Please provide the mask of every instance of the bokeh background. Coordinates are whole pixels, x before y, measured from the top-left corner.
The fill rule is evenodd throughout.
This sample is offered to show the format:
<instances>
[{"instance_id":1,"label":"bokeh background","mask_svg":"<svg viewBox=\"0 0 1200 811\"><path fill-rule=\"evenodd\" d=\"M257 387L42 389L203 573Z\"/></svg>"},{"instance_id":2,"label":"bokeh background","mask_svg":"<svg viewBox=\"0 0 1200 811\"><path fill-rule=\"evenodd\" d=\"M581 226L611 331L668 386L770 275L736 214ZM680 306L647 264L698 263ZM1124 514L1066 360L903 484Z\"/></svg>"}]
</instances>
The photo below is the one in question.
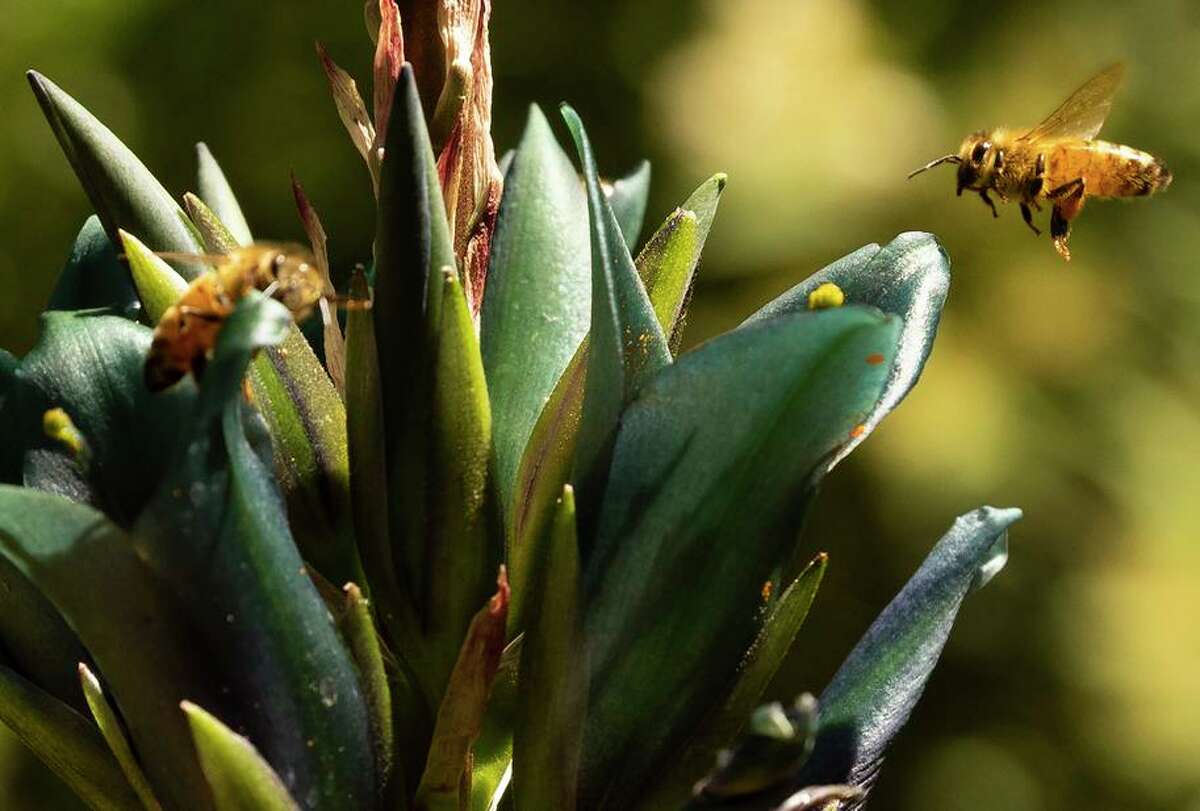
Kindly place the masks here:
<instances>
[{"instance_id":1,"label":"bokeh background","mask_svg":"<svg viewBox=\"0 0 1200 811\"><path fill-rule=\"evenodd\" d=\"M1200 609L1198 524L1200 483L1200 222L1195 178L1200 171L1200 6L1190 0L1100 5L1079 0L1053 3L839 0L497 0L492 30L498 148L515 144L529 103L573 102L586 120L604 167L616 175L646 155L655 167L648 231L710 173L731 175L701 272L687 335L691 344L717 333L813 270L862 244L914 229L937 232L954 260L954 283L936 349L916 392L830 480L807 531L806 544L831 553L832 568L803 635L803 649L774 688L780 695L818 688L955 515L982 503L1022 506L1007 571L968 603L920 708L886 764L872 808L888 810L1200 809ZM300 239L287 183L294 168L325 219L335 263L345 267L368 256L373 220L367 175L335 115L311 43L319 36L340 62L367 83L370 54L357 0L42 0L0 0L0 345L22 354L35 339L37 314L89 208L21 75L35 66L74 94L117 131L175 193L193 187L193 141L206 140L231 177L256 234ZM1033 124L1087 77L1116 58L1131 67L1105 135L1165 156L1177 178L1167 194L1147 202L1091 204L1077 223L1069 267L1026 229L1013 206L995 222L976 198L955 199L950 169L905 182L906 171L954 148L966 132L993 124ZM7 809L75 808L47 773L7 736L0 740L0 805Z\"/></svg>"}]
</instances>

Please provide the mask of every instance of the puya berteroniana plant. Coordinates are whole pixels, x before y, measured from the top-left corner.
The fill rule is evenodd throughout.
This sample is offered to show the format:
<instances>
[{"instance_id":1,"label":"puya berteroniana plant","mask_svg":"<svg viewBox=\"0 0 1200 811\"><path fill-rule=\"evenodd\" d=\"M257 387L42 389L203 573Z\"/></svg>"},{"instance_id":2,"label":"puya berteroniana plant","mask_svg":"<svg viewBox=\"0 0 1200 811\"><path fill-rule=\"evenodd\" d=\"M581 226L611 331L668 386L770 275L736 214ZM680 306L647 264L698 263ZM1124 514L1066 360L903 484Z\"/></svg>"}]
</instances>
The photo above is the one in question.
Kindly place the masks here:
<instances>
[{"instance_id":1,"label":"puya berteroniana plant","mask_svg":"<svg viewBox=\"0 0 1200 811\"><path fill-rule=\"evenodd\" d=\"M96 212L82 228L41 321L40 339L26 357L0 356L0 718L94 809L484 809L851 808L864 802L888 745L921 695L964 597L1004 565L1006 529L1020 512L982 508L960 518L858 644L821 696L754 708L800 634L828 560L801 547L797 532L822 480L909 392L930 351L949 284L949 261L932 235L911 232L840 258L723 335L682 354L677 350L694 276L726 179L705 180L635 252L646 208L649 166L610 183L601 179L582 121L564 105L574 160L536 106L515 149L497 163L492 149L488 2L368 2L366 21L376 44L371 110L348 75L320 50L341 118L365 161L379 221L372 258L335 295L317 211L297 181L292 185L311 250L258 244L219 165L201 144L196 191L177 202L113 133L50 79L31 71L33 91ZM161 339L188 350L183 378L169 386L146 371L156 324ZM302 334L285 304L301 283L320 303ZM273 257L304 256L298 282Z\"/></svg>"}]
</instances>

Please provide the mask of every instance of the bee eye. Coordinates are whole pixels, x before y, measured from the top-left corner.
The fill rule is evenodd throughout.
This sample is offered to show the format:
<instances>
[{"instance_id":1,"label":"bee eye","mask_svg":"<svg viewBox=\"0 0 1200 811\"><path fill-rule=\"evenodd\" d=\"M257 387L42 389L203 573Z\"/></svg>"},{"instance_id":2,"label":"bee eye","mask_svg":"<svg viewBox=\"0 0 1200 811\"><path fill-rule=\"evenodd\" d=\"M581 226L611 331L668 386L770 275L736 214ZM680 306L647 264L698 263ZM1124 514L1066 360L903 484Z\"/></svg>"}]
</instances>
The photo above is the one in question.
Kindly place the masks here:
<instances>
[{"instance_id":1,"label":"bee eye","mask_svg":"<svg viewBox=\"0 0 1200 811\"><path fill-rule=\"evenodd\" d=\"M981 163L989 147L988 142L979 142L974 148L972 152L971 158L974 163Z\"/></svg>"}]
</instances>

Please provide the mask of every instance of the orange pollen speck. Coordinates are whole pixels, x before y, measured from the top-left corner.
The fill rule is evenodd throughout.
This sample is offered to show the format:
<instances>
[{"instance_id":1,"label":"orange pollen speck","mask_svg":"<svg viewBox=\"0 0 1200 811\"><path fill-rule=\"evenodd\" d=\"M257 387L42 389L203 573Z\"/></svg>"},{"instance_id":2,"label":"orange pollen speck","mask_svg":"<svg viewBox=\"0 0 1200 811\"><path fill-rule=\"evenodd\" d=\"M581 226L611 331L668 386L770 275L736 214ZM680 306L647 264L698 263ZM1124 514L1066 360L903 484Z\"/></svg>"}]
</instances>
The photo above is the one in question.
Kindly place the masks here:
<instances>
[{"instance_id":1,"label":"orange pollen speck","mask_svg":"<svg viewBox=\"0 0 1200 811\"><path fill-rule=\"evenodd\" d=\"M885 358L883 354L879 353L874 353L869 355L866 360L868 364L873 365L878 365L884 362Z\"/></svg>"},{"instance_id":2,"label":"orange pollen speck","mask_svg":"<svg viewBox=\"0 0 1200 811\"><path fill-rule=\"evenodd\" d=\"M761 596L764 603L769 600L773 592L773 582L769 580L764 582L761 592Z\"/></svg>"},{"instance_id":3,"label":"orange pollen speck","mask_svg":"<svg viewBox=\"0 0 1200 811\"><path fill-rule=\"evenodd\" d=\"M865 434L866 430L866 426L863 424L859 424L853 428L850 432L850 438L858 438Z\"/></svg>"}]
</instances>

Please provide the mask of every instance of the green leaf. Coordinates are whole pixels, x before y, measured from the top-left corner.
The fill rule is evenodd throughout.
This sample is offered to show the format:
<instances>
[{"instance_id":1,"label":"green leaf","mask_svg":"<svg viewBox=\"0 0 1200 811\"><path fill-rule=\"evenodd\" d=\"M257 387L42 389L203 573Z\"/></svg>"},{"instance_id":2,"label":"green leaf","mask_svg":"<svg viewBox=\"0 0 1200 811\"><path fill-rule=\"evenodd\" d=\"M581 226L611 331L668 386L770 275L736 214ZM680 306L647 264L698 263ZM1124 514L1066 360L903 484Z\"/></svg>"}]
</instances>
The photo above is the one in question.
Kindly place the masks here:
<instances>
[{"instance_id":1,"label":"green leaf","mask_svg":"<svg viewBox=\"0 0 1200 811\"><path fill-rule=\"evenodd\" d=\"M121 526L131 525L169 463L180 420L190 407L196 391L188 383L157 396L148 392L143 382L143 363L150 344L150 330L121 317L85 312L49 312L42 316L41 335L33 350L21 361L12 393L6 399L0 421L0 437L8 470L15 464L22 471L19 480L6 475L5 479L60 493L95 505ZM55 406L64 410L89 446L91 460L83 466L43 434L43 414Z\"/></svg>"},{"instance_id":2,"label":"green leaf","mask_svg":"<svg viewBox=\"0 0 1200 811\"><path fill-rule=\"evenodd\" d=\"M829 457L850 439L883 392L889 364L868 362L877 354L890 362L897 348L899 320L862 307L790 315L726 334L681 357L647 385L622 418L593 556L585 565L592 681L588 715L590 719L585 742L581 797L587 807L627 807L664 756L674 754L699 721L723 696L740 660L759 632L762 585L792 552L799 523Z\"/></svg>"},{"instance_id":3,"label":"green leaf","mask_svg":"<svg viewBox=\"0 0 1200 811\"><path fill-rule=\"evenodd\" d=\"M76 795L97 811L142 811L142 806L95 726L74 710L43 691L7 667L0 666L0 720L10 728L34 754L59 776Z\"/></svg>"},{"instance_id":4,"label":"green leaf","mask_svg":"<svg viewBox=\"0 0 1200 811\"><path fill-rule=\"evenodd\" d=\"M169 808L210 808L207 786L194 759L191 739L177 705L187 695L217 703L210 691L221 682L212 669L216 663L211 650L188 630L192 624L171 590L158 580L134 550L129 537L92 508L27 488L0 486L0 554L18 569L52 602L86 647L106 681L156 793ZM102 588L97 587L98 573L102 573Z\"/></svg>"},{"instance_id":5,"label":"green leaf","mask_svg":"<svg viewBox=\"0 0 1200 811\"><path fill-rule=\"evenodd\" d=\"M540 411L587 332L591 302L591 278L586 198L571 162L556 141L544 114L535 106L530 108L527 124L507 175L491 249L487 284L480 318L483 361L492 404L494 431L495 484L506 525L512 523L518 467Z\"/></svg>"},{"instance_id":6,"label":"green leaf","mask_svg":"<svg viewBox=\"0 0 1200 811\"><path fill-rule=\"evenodd\" d=\"M576 452L574 481L578 495L580 525L586 558L598 504L606 482L613 445L622 411L647 380L672 361L667 343L622 237L614 213L603 195L591 146L579 117L571 107L564 105L561 112L575 141L587 182L589 216L591 228L592 308L587 376Z\"/></svg>"},{"instance_id":7,"label":"green leaf","mask_svg":"<svg viewBox=\"0 0 1200 811\"><path fill-rule=\"evenodd\" d=\"M135 320L140 312L141 306L129 272L121 263L111 241L97 217L93 215L85 222L76 239L70 256L59 277L46 309L51 310L76 310L96 308L109 308L116 314Z\"/></svg>"},{"instance_id":8,"label":"green leaf","mask_svg":"<svg viewBox=\"0 0 1200 811\"><path fill-rule=\"evenodd\" d=\"M547 543L542 544L542 555L531 578L532 602L522 650L516 720L513 736L513 789L516 808L574 811L587 693L587 662L582 630L581 578L573 492L569 485L563 489Z\"/></svg>"},{"instance_id":9,"label":"green leaf","mask_svg":"<svg viewBox=\"0 0 1200 811\"><path fill-rule=\"evenodd\" d=\"M479 736L472 748L473 763L471 777L470 811L498 811L504 801L511 806L511 786L513 751L513 731L518 697L520 693L519 669L523 637L519 636L508 644L501 656L500 664L493 683Z\"/></svg>"},{"instance_id":10,"label":"green leaf","mask_svg":"<svg viewBox=\"0 0 1200 811\"><path fill-rule=\"evenodd\" d=\"M0 645L8 664L51 696L81 712L86 712L87 705L80 694L75 669L78 663L88 658L87 652L52 603L15 566L0 556Z\"/></svg>"},{"instance_id":11,"label":"green leaf","mask_svg":"<svg viewBox=\"0 0 1200 811\"><path fill-rule=\"evenodd\" d=\"M89 708L103 736L129 784L147 811L161 811L161 807L154 795L153 791L133 752L118 716L106 697L98 679L84 663L80 662L78 666L79 679Z\"/></svg>"},{"instance_id":12,"label":"green leaf","mask_svg":"<svg viewBox=\"0 0 1200 811\"><path fill-rule=\"evenodd\" d=\"M1007 557L1007 528L1021 518L1021 510L984 507L959 517L930 553L914 575L881 614L851 652L820 697L821 714L816 750L796 782L797 786L819 783L846 783L869 790L878 775L885 751L916 705L939 658L966 594L983 585L1003 567Z\"/></svg>"},{"instance_id":13,"label":"green leaf","mask_svg":"<svg viewBox=\"0 0 1200 811\"><path fill-rule=\"evenodd\" d=\"M576 453L578 430L584 396L589 342L585 339L563 373L545 405L530 437L518 471L516 508L508 535L508 564L513 585L513 603L510 609L510 635L517 633L524 623L525 604L531 591L528 581L533 562L542 557L539 547L550 537L544 530L553 516L564 486L569 482Z\"/></svg>"},{"instance_id":14,"label":"green leaf","mask_svg":"<svg viewBox=\"0 0 1200 811\"><path fill-rule=\"evenodd\" d=\"M651 176L651 167L648 161L642 160L634 170L624 177L614 180L606 191L606 196L615 216L628 251L632 252L635 248L643 226L647 205Z\"/></svg>"},{"instance_id":15,"label":"green leaf","mask_svg":"<svg viewBox=\"0 0 1200 811\"><path fill-rule=\"evenodd\" d=\"M241 246L238 239L202 199L188 191L183 198L185 211L190 219L195 225L207 252L213 254L226 254Z\"/></svg>"},{"instance_id":16,"label":"green leaf","mask_svg":"<svg viewBox=\"0 0 1200 811\"><path fill-rule=\"evenodd\" d=\"M157 324L165 313L182 295L188 284L173 268L147 248L143 243L130 233L120 229L119 236L131 273L131 277L147 317L152 324Z\"/></svg>"},{"instance_id":17,"label":"green leaf","mask_svg":"<svg viewBox=\"0 0 1200 811\"><path fill-rule=\"evenodd\" d=\"M470 789L469 768L471 747L480 734L493 682L497 674L505 642L509 586L501 568L496 593L474 617L464 640L440 706L426 766L416 794L415 807L419 811L452 811L465 807L468 798L463 794Z\"/></svg>"},{"instance_id":18,"label":"green leaf","mask_svg":"<svg viewBox=\"0 0 1200 811\"><path fill-rule=\"evenodd\" d=\"M299 811L300 806L293 800L281 780L248 739L236 734L218 719L194 703L185 701L180 705L188 720L202 769L212 790L217 811Z\"/></svg>"},{"instance_id":19,"label":"green leaf","mask_svg":"<svg viewBox=\"0 0 1200 811\"><path fill-rule=\"evenodd\" d=\"M882 249L869 245L835 262L777 298L748 319L747 325L786 313L807 309L808 295L823 283L833 282L844 292L847 303L871 305L903 319L899 350L892 364L885 392L864 425L865 429L830 461L831 467L844 458L868 436L884 417L899 404L916 383L931 351L950 284L950 263L946 252L932 234L906 231Z\"/></svg>"},{"instance_id":20,"label":"green leaf","mask_svg":"<svg viewBox=\"0 0 1200 811\"><path fill-rule=\"evenodd\" d=\"M35 71L28 71L27 76L34 93L54 133L113 243L118 242L118 228L137 234L155 251L194 253L201 251L201 246L180 207L140 160L106 127L73 98L48 79ZM188 280L204 270L203 265L180 263L176 267Z\"/></svg>"},{"instance_id":21,"label":"green leaf","mask_svg":"<svg viewBox=\"0 0 1200 811\"><path fill-rule=\"evenodd\" d=\"M437 486L428 469L433 452L428 429L434 414L434 367L442 311L443 269L456 266L433 156L410 65L405 65L395 88L380 183L373 317L385 429L383 438L388 466L389 527L401 585L419 607L426 593L427 551L434 525L430 509L431 494ZM435 705L440 688L430 697Z\"/></svg>"},{"instance_id":22,"label":"green leaf","mask_svg":"<svg viewBox=\"0 0 1200 811\"><path fill-rule=\"evenodd\" d=\"M197 180L198 196L226 227L240 245L248 245L253 242L253 237L242 210L224 173L205 143L199 142L196 146L198 167Z\"/></svg>"},{"instance_id":23,"label":"green leaf","mask_svg":"<svg viewBox=\"0 0 1200 811\"><path fill-rule=\"evenodd\" d=\"M303 558L333 583L364 580L355 542L350 492L348 443L344 402L316 355L293 321L288 323L281 345L267 347L251 364L250 378L256 403L267 424L273 447L274 468L286 500L289 520Z\"/></svg>"},{"instance_id":24,"label":"green leaf","mask_svg":"<svg viewBox=\"0 0 1200 811\"><path fill-rule=\"evenodd\" d=\"M681 339L683 323L703 248L715 217L718 202L726 184L726 176L718 173L699 186L649 240L636 259L636 264L660 324L668 337L672 352L676 350Z\"/></svg>"},{"instance_id":25,"label":"green leaf","mask_svg":"<svg viewBox=\"0 0 1200 811\"><path fill-rule=\"evenodd\" d=\"M344 607L338 623L359 671L363 691L370 715L371 736L380 788L385 787L390 780L393 766L394 738L391 695L385 670L382 650L366 599L356 584L350 583L343 588L346 597Z\"/></svg>"},{"instance_id":26,"label":"green leaf","mask_svg":"<svg viewBox=\"0 0 1200 811\"><path fill-rule=\"evenodd\" d=\"M500 534L492 532L489 470L491 443L491 417L487 390L474 323L457 275L448 268L443 274L443 309L434 376L433 464L429 481L429 511L434 529L425 553L424 589L420 611L434 661L428 666L442 683L449 677L464 637L480 603L486 599L503 550L493 539Z\"/></svg>"},{"instance_id":27,"label":"green leaf","mask_svg":"<svg viewBox=\"0 0 1200 811\"><path fill-rule=\"evenodd\" d=\"M366 803L374 791L374 763L366 704L355 669L327 610L306 571L289 530L282 497L265 458L264 433L243 402L242 383L251 356L262 347L282 342L294 330L290 313L276 301L253 292L241 301L221 331L212 361L208 364L196 409L182 427L187 446L161 481L156 497L144 511L133 534L140 555L179 594L200 634L222 654L223 679L252 739L294 794L315 808L341 808Z\"/></svg>"},{"instance_id":28,"label":"green leaf","mask_svg":"<svg viewBox=\"0 0 1200 811\"><path fill-rule=\"evenodd\" d=\"M795 643L798 634L806 619L827 567L827 556L823 553L810 563L777 599L773 601L756 639L744 658L722 705L710 713L691 736L680 755L674 759L667 773L659 777L654 788L634 806L649 811L658 808L677 807L688 798L694 785L712 766L715 752L731 743L742 730L756 705Z\"/></svg>"}]
</instances>

